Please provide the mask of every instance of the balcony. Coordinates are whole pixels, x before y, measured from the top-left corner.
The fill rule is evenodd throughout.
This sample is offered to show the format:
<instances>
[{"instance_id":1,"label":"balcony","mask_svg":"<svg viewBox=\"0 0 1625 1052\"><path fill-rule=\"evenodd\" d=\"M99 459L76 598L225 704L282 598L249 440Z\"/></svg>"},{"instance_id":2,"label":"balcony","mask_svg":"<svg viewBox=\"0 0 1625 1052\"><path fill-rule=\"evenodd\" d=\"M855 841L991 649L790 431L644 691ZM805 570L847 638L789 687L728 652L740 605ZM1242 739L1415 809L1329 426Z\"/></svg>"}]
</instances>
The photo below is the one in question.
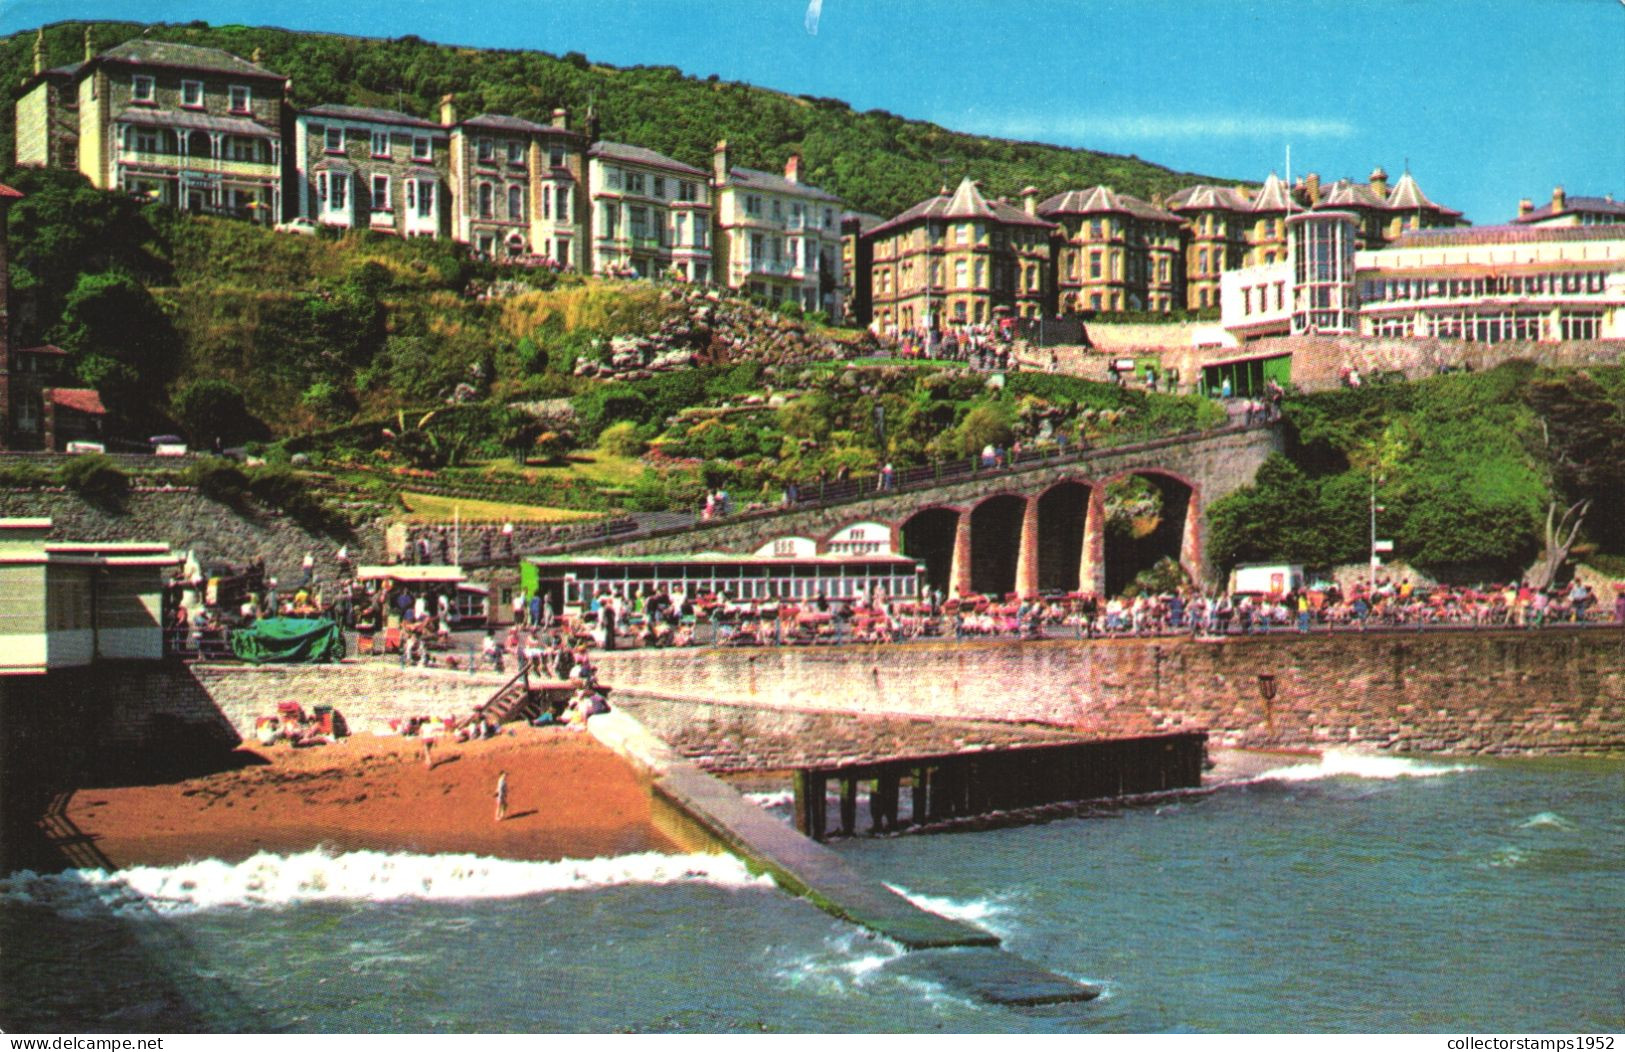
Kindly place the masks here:
<instances>
[{"instance_id":1,"label":"balcony","mask_svg":"<svg viewBox=\"0 0 1625 1052\"><path fill-rule=\"evenodd\" d=\"M130 149L117 149L115 155L116 163L135 164L176 170L217 173L226 176L257 180L276 180L280 178L279 166L273 163L236 160L227 158L214 158Z\"/></svg>"}]
</instances>

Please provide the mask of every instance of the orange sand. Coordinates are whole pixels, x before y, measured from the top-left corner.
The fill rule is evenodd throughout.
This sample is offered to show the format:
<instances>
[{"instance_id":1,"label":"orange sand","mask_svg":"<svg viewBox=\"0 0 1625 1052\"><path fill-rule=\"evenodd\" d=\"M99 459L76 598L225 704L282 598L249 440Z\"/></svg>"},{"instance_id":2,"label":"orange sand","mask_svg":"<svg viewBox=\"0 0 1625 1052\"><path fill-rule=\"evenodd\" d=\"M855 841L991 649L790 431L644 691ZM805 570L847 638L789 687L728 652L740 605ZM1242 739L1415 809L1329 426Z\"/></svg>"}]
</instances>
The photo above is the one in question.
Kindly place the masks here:
<instances>
[{"instance_id":1,"label":"orange sand","mask_svg":"<svg viewBox=\"0 0 1625 1052\"><path fill-rule=\"evenodd\" d=\"M260 851L288 854L317 848L425 853L468 853L517 859L550 860L676 849L652 826L648 786L625 761L587 735L561 729L514 726L497 739L465 743L435 741L433 770L425 766L421 740L357 735L334 745L298 750L284 745L240 750L248 766L168 785L80 789L69 800L65 816L113 866L170 865L208 857L238 862ZM508 773L508 818L495 821L495 785L502 770Z\"/></svg>"}]
</instances>

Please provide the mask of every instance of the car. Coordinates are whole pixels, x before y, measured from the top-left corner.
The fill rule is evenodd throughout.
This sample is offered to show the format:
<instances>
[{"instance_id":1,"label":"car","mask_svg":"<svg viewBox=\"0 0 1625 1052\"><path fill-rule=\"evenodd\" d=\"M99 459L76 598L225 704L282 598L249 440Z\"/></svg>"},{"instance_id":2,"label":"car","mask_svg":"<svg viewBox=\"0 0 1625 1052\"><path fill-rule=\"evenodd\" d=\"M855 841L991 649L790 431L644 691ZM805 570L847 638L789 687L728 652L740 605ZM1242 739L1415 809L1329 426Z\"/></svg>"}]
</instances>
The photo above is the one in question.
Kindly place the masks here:
<instances>
[{"instance_id":1,"label":"car","mask_svg":"<svg viewBox=\"0 0 1625 1052\"><path fill-rule=\"evenodd\" d=\"M273 229L279 232L300 234L314 236L316 232L316 224L308 218L299 217L288 221L276 224Z\"/></svg>"}]
</instances>

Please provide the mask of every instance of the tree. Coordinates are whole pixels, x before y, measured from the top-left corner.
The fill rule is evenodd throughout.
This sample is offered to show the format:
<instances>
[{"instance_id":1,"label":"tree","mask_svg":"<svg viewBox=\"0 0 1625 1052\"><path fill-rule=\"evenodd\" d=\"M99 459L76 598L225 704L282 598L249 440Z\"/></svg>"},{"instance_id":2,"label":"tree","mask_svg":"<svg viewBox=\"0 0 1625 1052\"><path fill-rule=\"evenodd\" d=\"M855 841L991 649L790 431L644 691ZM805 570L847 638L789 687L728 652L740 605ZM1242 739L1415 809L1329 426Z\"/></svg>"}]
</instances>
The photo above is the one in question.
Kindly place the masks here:
<instances>
[{"instance_id":1,"label":"tree","mask_svg":"<svg viewBox=\"0 0 1625 1052\"><path fill-rule=\"evenodd\" d=\"M248 415L241 390L231 383L215 379L201 379L190 384L177 395L172 409L194 447L209 448L217 439L227 445L246 435Z\"/></svg>"},{"instance_id":2,"label":"tree","mask_svg":"<svg viewBox=\"0 0 1625 1052\"><path fill-rule=\"evenodd\" d=\"M1625 429L1625 386L1617 372L1604 374L1612 383L1605 387L1596 374L1585 371L1536 379L1527 388L1526 400L1539 417L1537 451L1556 495L1548 508L1548 522L1560 518L1555 532L1548 531L1547 542L1569 536L1570 547L1589 511L1597 511L1588 530L1616 550L1625 547ZM1549 543L1543 559L1549 561L1556 551ZM1561 516L1556 513L1560 503L1568 506Z\"/></svg>"},{"instance_id":3,"label":"tree","mask_svg":"<svg viewBox=\"0 0 1625 1052\"><path fill-rule=\"evenodd\" d=\"M509 407L503 411L498 424L499 440L504 448L508 450L516 465L524 466L531 450L535 447L543 429L540 421L533 415L520 409Z\"/></svg>"},{"instance_id":4,"label":"tree","mask_svg":"<svg viewBox=\"0 0 1625 1052\"><path fill-rule=\"evenodd\" d=\"M125 271L81 275L67 298L54 338L70 355L81 378L97 388L112 414L130 423L143 424L155 422L154 407L164 404L163 388L175 371L179 357L179 340L166 316L145 287Z\"/></svg>"}]
</instances>

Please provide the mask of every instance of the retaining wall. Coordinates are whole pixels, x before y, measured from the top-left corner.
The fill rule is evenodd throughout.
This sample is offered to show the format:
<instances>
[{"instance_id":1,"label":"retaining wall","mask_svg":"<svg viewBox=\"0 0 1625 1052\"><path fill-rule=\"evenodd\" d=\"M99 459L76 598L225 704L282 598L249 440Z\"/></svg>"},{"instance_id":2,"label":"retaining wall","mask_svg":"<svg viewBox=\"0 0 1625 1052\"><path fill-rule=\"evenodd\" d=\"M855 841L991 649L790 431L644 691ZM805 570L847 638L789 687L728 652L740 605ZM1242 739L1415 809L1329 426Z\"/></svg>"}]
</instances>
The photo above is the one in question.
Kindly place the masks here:
<instances>
[{"instance_id":1,"label":"retaining wall","mask_svg":"<svg viewBox=\"0 0 1625 1052\"><path fill-rule=\"evenodd\" d=\"M617 688L682 699L844 712L1038 722L1105 738L1204 729L1214 744L1254 747L1320 747L1351 744L1405 752L1518 753L1625 751L1625 631L1552 629L1542 631L1247 637L1208 641L1190 639L932 643L848 648L625 651L602 656L599 675ZM1259 676L1274 676L1275 697L1266 700Z\"/></svg>"}]
</instances>

